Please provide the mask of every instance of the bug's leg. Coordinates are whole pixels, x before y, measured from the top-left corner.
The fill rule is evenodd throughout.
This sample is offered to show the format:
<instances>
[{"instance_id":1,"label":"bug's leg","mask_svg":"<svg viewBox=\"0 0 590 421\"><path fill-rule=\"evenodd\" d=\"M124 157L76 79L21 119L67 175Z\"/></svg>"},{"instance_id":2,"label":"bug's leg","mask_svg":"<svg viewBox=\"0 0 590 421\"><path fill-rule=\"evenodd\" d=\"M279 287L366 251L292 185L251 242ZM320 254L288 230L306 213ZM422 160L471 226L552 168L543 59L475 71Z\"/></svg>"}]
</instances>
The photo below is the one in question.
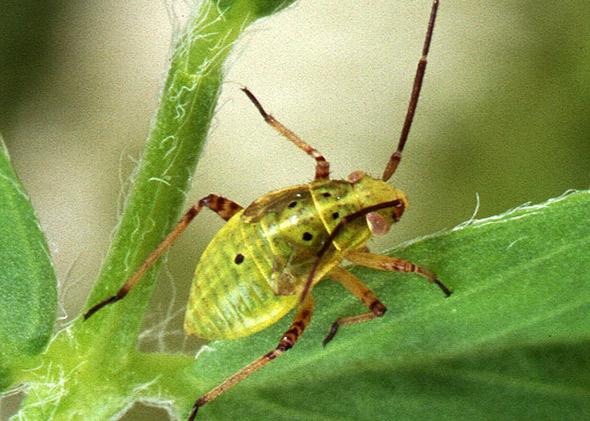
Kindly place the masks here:
<instances>
[{"instance_id":1,"label":"bug's leg","mask_svg":"<svg viewBox=\"0 0 590 421\"><path fill-rule=\"evenodd\" d=\"M98 303L90 308L84 315L85 320L91 316L103 307L107 305L123 299L132 288L136 285L143 275L158 259L174 242L177 238L188 226L204 206L216 212L222 218L227 221L236 213L242 209L240 205L228 199L214 194L210 194L200 200L188 210L173 229L155 249L150 254L136 271L125 283L116 294Z\"/></svg>"},{"instance_id":2,"label":"bug's leg","mask_svg":"<svg viewBox=\"0 0 590 421\"><path fill-rule=\"evenodd\" d=\"M417 106L424 77L427 64L427 58L429 51L433 33L439 2L438 0L433 0L431 11L426 34L423 45L421 58L418 63L411 95L404 123L396 150L392 155L384 171L382 178L385 181L389 180L396 170L401 159L403 149L407 140Z\"/></svg>"},{"instance_id":3,"label":"bug's leg","mask_svg":"<svg viewBox=\"0 0 590 421\"><path fill-rule=\"evenodd\" d=\"M328 273L327 277L338 282L363 303L371 311L358 315L339 318L332 324L329 332L322 342L323 347L334 338L340 326L364 322L379 317L383 316L387 309L379 300L374 293L352 274L344 268L339 267L335 267Z\"/></svg>"},{"instance_id":4,"label":"bug's leg","mask_svg":"<svg viewBox=\"0 0 590 421\"><path fill-rule=\"evenodd\" d=\"M425 278L430 282L438 286L448 298L451 294L451 290L439 280L435 274L424 268L416 265L408 261L403 259L358 251L355 250L348 253L345 257L349 261L358 265L380 270L414 273L416 273Z\"/></svg>"},{"instance_id":5,"label":"bug's leg","mask_svg":"<svg viewBox=\"0 0 590 421\"><path fill-rule=\"evenodd\" d=\"M281 355L286 351L293 347L309 323L311 319L313 311L313 300L310 293L306 298L304 302L299 305L296 314L290 327L282 336L276 348L260 357L238 371L226 379L220 384L199 398L195 403L189 417L189 421L193 421L200 407L211 401L246 378L253 373Z\"/></svg>"},{"instance_id":6,"label":"bug's leg","mask_svg":"<svg viewBox=\"0 0 590 421\"><path fill-rule=\"evenodd\" d=\"M271 115L266 112L258 100L247 87L243 87L242 90L248 97L255 106L266 122L282 135L295 144L299 148L301 149L316 160L316 170L315 179L329 179L329 163L320 152L307 143L277 120Z\"/></svg>"}]
</instances>

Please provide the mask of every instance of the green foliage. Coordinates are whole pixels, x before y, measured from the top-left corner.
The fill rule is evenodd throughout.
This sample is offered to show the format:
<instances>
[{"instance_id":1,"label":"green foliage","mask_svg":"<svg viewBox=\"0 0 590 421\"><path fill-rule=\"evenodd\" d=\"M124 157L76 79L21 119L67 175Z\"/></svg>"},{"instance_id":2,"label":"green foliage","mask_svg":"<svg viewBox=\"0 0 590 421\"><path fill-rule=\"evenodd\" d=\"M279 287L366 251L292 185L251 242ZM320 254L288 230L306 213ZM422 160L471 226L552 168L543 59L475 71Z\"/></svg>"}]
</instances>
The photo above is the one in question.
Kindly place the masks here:
<instances>
[{"instance_id":1,"label":"green foliage","mask_svg":"<svg viewBox=\"0 0 590 421\"><path fill-rule=\"evenodd\" d=\"M426 239L390 253L419 263L435 271L455 292L446 300L437 288L427 285L417 276L358 269L353 271L373 289L389 309L383 319L341 329L335 339L323 350L320 342L336 318L363 312L363 307L337 285L325 281L314 290L316 309L311 326L294 350L202 410L211 419L339 419L580 419L590 416L590 362L587 351L590 341L590 254L590 192L584 191L480 221ZM284 320L279 324L258 335L238 341L213 343L197 360L197 369L208 388L249 361L272 348L290 321Z\"/></svg>"},{"instance_id":2,"label":"green foliage","mask_svg":"<svg viewBox=\"0 0 590 421\"><path fill-rule=\"evenodd\" d=\"M23 0L12 2L3 2L2 12L0 16L0 55L3 59L0 68L0 126L4 130L18 109L16 105L26 97L27 88L36 83L47 72L49 47L52 41L52 25L55 25L56 20L55 16L60 14L61 7L55 2L38 2L34 0Z\"/></svg>"},{"instance_id":3,"label":"green foliage","mask_svg":"<svg viewBox=\"0 0 590 421\"><path fill-rule=\"evenodd\" d=\"M590 299L587 250L590 242L590 192L584 191L459 227L393 251L396 256L408 258L435 271L455 292L446 300L439 290L416 276L355 269L355 273L375 291L390 310L383 319L343 328L325 350L320 343L335 318L366 311L348 294L327 280L314 289L316 311L311 325L296 348L201 410L204 419L456 419L493 418L576 419L590 416L590 363L587 357ZM87 322L77 321L55 336L44 355L34 356L44 347L55 313L55 283L42 238L28 205L8 165L3 171L2 197L24 204L19 213L1 216L7 227L14 230L23 222L29 231L16 232L9 242L0 237L0 246L21 251L20 258L38 271L18 287L41 288L27 293L27 299L36 298L45 308L32 309L30 300L1 305L0 333L9 336L1 345L0 385L26 384L28 394L18 415L30 419L108 419L124 412L134 402L143 399L185 417L196 398L239 368L273 348L289 323L288 317L264 332L242 340L210 343L195 360L194 356L138 352L135 345L157 271L153 269L127 299L96 314ZM180 38L163 91L160 107L134 180L133 189L89 304L95 303L113 293L162 238L179 216L189 180L201 151L218 94L224 60L235 38L254 20L286 6L293 1L228 0L213 8L214 1L205 1ZM21 252L35 243L45 260ZM31 342L22 324L41 333ZM2 264L0 278L10 273L10 266ZM19 295L1 290L0 300ZM18 362L7 364L19 352Z\"/></svg>"},{"instance_id":4,"label":"green foliage","mask_svg":"<svg viewBox=\"0 0 590 421\"><path fill-rule=\"evenodd\" d=\"M15 364L42 351L50 337L55 319L56 305L56 278L51 262L46 242L35 216L30 202L11 166L8 153L0 136L0 196L2 201L0 209L0 390L7 385L10 369Z\"/></svg>"},{"instance_id":5,"label":"green foliage","mask_svg":"<svg viewBox=\"0 0 590 421\"><path fill-rule=\"evenodd\" d=\"M0 333L15 336L5 347L11 358L18 353L19 363L24 369L9 376L8 371L0 367L0 384L23 383L28 385L27 396L19 415L31 419L64 418L105 419L121 412L138 398L165 395L177 412L191 405L190 400L183 396L190 390L198 390L196 376L189 376L184 382L169 374L179 372L191 362L191 358L136 354L135 347L144 312L151 294L157 269L148 273L129 298L109 311L102 311L85 324L80 319L54 338L45 354L36 359L26 360L24 354L38 352L45 343L53 323L55 311L55 281L52 300L33 290L37 283L45 282L47 275L36 268L30 274L33 280L17 286L24 291L2 291L12 302L2 303L2 312L12 313L18 317L8 318ZM162 239L177 219L184 204L187 187L204 143L221 84L223 63L236 39L250 23L274 10L280 10L295 1L257 0L236 0L219 4L214 0L202 2L198 11L189 22L174 51L156 119L149 136L143 158L136 171L133 188L102 270L88 302L94 303L115 291ZM39 227L29 208L26 215L5 214L8 228L20 227L12 222L27 221L29 232L22 229L13 234L20 242L13 242L7 234L7 245L19 248L27 242L44 245L37 237L29 234ZM41 264L42 258L23 253L29 264ZM41 339L31 340L27 332L36 328ZM36 302L44 299L43 306L34 309L24 298ZM14 272L7 263L2 269L9 278ZM20 262L12 253L2 254L11 262ZM12 193L7 204L15 204L18 194ZM43 258L50 269L47 252L43 248ZM101 400L95 399L96 389L101 389ZM7 205L2 212L13 211ZM154 374L161 380L153 382Z\"/></svg>"}]
</instances>

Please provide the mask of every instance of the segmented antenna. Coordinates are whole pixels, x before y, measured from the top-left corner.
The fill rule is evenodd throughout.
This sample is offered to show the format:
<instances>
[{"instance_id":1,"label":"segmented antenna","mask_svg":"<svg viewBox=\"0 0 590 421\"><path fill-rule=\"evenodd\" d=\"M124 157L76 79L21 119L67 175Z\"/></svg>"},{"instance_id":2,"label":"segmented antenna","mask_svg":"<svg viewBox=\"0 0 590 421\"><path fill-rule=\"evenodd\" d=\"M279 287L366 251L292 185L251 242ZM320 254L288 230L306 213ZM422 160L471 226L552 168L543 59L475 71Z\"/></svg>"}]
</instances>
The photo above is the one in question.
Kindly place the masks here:
<instances>
[{"instance_id":1,"label":"segmented antenna","mask_svg":"<svg viewBox=\"0 0 590 421\"><path fill-rule=\"evenodd\" d=\"M401 160L402 152L408 137L413 120L421 90L427 62L427 58L429 51L439 4L439 0L434 0L432 6L427 30L422 51L422 55L418 63L411 95L404 123L396 151L392 155L384 171L382 178L385 181L389 180L396 170Z\"/></svg>"}]
</instances>

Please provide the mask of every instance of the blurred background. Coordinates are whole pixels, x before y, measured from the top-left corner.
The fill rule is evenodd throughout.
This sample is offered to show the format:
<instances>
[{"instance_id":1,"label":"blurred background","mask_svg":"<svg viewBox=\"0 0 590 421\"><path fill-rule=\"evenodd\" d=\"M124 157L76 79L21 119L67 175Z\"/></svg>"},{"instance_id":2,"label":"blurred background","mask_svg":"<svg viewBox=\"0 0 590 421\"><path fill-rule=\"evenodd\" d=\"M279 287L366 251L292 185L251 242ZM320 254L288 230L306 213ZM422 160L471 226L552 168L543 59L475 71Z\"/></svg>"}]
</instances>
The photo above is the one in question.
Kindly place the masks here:
<instances>
[{"instance_id":1,"label":"blurred background","mask_svg":"<svg viewBox=\"0 0 590 421\"><path fill-rule=\"evenodd\" d=\"M584 189L590 186L590 2L541 2L529 0L471 1L442 1L422 96L403 162L392 182L409 194L411 208L387 238L372 245L375 250L454 226L474 216L486 217L528 202L540 202L571 189ZM157 103L172 42L193 6L186 2L136 0L115 2L4 0L0 17L0 126L15 167L32 200L47 236L61 285L62 323L77 316L98 272L123 203L129 175L139 158ZM379 177L399 135L430 10L430 0L410 1L300 0L295 6L252 27L236 46L227 66L227 74L208 144L195 174L191 202L209 193L220 193L245 206L260 195L277 188L309 181L314 175L314 162L268 128L238 87L246 84L276 117L323 153L331 163L333 177L341 178L357 168ZM194 351L193 343L183 342L182 313L194 267L202 250L222 223L215 215L203 214L173 248L153 303L154 313L147 318L142 347ZM145 419L144 409L134 408L126 419ZM0 410L0 420L11 411L6 402Z\"/></svg>"}]
</instances>

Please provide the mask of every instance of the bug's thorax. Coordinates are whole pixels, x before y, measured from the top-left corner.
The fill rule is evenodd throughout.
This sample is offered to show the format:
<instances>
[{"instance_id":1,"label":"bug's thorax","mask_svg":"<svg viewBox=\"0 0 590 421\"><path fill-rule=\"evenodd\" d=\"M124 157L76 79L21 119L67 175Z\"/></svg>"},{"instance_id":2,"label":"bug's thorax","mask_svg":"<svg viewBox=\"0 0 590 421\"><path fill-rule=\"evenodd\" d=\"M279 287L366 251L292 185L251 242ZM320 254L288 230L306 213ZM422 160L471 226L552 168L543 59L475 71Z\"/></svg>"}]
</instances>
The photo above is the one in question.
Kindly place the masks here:
<instances>
[{"instance_id":1,"label":"bug's thorax","mask_svg":"<svg viewBox=\"0 0 590 421\"><path fill-rule=\"evenodd\" d=\"M267 240L277 235L282 238L293 237L288 241L293 244L298 244L313 254L339 225L343 225L334 239L334 246L341 251L362 247L372 235L382 235L388 232L393 223L398 222L408 204L406 194L378 178L374 178L359 171L354 171L344 180L315 180L308 184L290 187L268 193L255 201L243 211L242 220L247 223L259 223L264 225ZM388 203L395 205L369 212L362 211ZM354 218L361 212L363 217Z\"/></svg>"}]
</instances>

